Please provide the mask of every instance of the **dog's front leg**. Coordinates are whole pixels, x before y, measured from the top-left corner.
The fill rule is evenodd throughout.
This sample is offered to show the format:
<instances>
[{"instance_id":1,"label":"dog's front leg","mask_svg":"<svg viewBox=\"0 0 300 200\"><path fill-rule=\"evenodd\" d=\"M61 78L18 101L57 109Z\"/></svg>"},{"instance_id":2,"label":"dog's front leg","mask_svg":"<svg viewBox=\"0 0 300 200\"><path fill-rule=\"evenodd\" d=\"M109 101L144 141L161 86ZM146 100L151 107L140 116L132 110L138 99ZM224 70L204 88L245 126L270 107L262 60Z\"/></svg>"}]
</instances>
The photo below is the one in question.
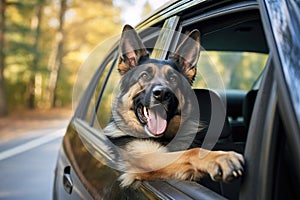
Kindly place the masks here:
<instances>
[{"instance_id":1,"label":"dog's front leg","mask_svg":"<svg viewBox=\"0 0 300 200\"><path fill-rule=\"evenodd\" d=\"M195 148L189 150L177 152L169 152L153 153L141 156L136 156L130 163L131 168L120 177L122 187L123 186L127 186L138 180L170 179L191 180L200 178L208 174L213 180L227 182L242 175L244 161L243 156L235 152L211 151L199 148Z\"/></svg>"}]
</instances>

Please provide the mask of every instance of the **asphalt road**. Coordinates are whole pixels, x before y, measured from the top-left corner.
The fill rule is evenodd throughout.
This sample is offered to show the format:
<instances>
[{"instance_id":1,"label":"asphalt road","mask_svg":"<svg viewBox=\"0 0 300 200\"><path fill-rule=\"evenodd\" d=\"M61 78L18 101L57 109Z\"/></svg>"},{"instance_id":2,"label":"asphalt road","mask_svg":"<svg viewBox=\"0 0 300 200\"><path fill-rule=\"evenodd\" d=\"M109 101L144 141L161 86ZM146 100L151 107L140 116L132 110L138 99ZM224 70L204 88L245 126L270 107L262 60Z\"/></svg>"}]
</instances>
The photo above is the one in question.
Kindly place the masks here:
<instances>
[{"instance_id":1,"label":"asphalt road","mask_svg":"<svg viewBox=\"0 0 300 200\"><path fill-rule=\"evenodd\" d=\"M54 172L59 146L60 146L65 129L65 123L59 125L32 131L28 131L20 137L15 138L4 143L0 143L0 199L11 200L21 199L24 200L30 200L41 199L45 200L52 199L52 193Z\"/></svg>"}]
</instances>

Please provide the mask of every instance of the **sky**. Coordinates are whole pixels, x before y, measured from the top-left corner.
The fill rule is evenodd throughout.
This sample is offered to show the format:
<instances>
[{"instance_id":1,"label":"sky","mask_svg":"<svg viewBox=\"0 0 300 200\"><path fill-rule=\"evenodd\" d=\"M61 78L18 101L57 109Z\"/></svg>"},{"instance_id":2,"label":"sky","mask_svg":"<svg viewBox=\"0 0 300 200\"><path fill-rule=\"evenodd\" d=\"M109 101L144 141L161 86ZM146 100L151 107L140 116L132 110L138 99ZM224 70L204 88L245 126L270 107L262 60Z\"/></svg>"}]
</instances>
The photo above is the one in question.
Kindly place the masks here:
<instances>
[{"instance_id":1,"label":"sky","mask_svg":"<svg viewBox=\"0 0 300 200\"><path fill-rule=\"evenodd\" d=\"M137 25L143 18L142 16L143 10L143 8L146 2L148 1L148 2L152 8L152 10L156 10L157 9L163 5L168 2L170 2L170 0L115 0L113 1L116 6L122 8L122 11L121 16L125 24L129 24L133 26Z\"/></svg>"}]
</instances>

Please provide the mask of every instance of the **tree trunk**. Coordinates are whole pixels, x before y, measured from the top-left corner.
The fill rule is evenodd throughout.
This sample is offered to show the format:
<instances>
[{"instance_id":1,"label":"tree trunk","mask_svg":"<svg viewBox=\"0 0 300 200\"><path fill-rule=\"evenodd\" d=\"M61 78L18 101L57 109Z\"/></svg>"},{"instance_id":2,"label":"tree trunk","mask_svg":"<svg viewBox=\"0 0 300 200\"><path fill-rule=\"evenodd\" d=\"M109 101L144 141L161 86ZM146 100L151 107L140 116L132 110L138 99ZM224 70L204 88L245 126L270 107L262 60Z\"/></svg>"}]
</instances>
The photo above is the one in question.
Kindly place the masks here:
<instances>
[{"instance_id":1,"label":"tree trunk","mask_svg":"<svg viewBox=\"0 0 300 200\"><path fill-rule=\"evenodd\" d=\"M5 62L4 42L5 26L5 17L6 1L4 0L0 0L0 42L0 117L5 116L7 113L8 112L7 107L6 95L5 86L4 74Z\"/></svg>"},{"instance_id":2,"label":"tree trunk","mask_svg":"<svg viewBox=\"0 0 300 200\"><path fill-rule=\"evenodd\" d=\"M38 6L37 7L36 13L34 17L32 19L31 26L32 30L34 30L33 52L33 59L32 64L30 70L30 77L28 87L28 94L29 92L28 99L28 107L32 109L35 108L35 79L36 73L38 69L39 53L39 43L40 37L42 16L43 8L43 1L40 1Z\"/></svg>"},{"instance_id":3,"label":"tree trunk","mask_svg":"<svg viewBox=\"0 0 300 200\"><path fill-rule=\"evenodd\" d=\"M51 106L52 107L56 107L56 95L57 85L59 74L60 69L62 65L62 61L64 52L63 53L64 35L63 27L64 23L64 17L67 7L66 0L61 0L60 2L59 23L58 29L56 35L54 43L53 51L52 52L49 61L49 67L51 70L48 87L49 89L48 96L48 100Z\"/></svg>"}]
</instances>

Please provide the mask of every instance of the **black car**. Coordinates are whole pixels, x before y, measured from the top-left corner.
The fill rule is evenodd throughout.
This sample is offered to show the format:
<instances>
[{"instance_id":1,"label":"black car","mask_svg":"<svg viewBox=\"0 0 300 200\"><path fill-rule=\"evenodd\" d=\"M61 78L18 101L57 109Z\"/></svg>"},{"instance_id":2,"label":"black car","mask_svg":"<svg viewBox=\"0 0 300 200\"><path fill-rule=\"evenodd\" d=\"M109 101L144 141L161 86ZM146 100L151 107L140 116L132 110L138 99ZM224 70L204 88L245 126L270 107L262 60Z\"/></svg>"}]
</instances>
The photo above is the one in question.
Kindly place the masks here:
<instances>
[{"instance_id":1,"label":"black car","mask_svg":"<svg viewBox=\"0 0 300 200\"><path fill-rule=\"evenodd\" d=\"M203 49L198 64L199 79L196 79L193 89L205 88L216 93L224 106L226 117L218 142L214 145L214 149L231 150L242 153L246 160L244 176L230 183L215 182L207 178L195 181L162 180L144 181L137 187L121 188L118 179L120 172L101 160L111 160L113 155L107 148L107 139L102 129L109 122L111 113L111 99L117 89L119 77L116 67L118 60L118 40L104 51L96 49L85 65L93 65L94 72L93 76L83 71L78 78L89 85L85 88L79 86L75 97L81 96L76 111L67 129L58 157L54 184L53 199L225 199L300 199L300 60L300 2L296 0L264 0L258 1L180 0L168 4L139 24L136 28L145 44L149 44L148 50L153 58L166 59L169 55L164 49L174 50L180 39L173 32L185 33L197 28L201 33L201 44ZM100 62L98 58L105 53L106 57ZM211 107L209 103L203 106Z\"/></svg>"}]
</instances>

